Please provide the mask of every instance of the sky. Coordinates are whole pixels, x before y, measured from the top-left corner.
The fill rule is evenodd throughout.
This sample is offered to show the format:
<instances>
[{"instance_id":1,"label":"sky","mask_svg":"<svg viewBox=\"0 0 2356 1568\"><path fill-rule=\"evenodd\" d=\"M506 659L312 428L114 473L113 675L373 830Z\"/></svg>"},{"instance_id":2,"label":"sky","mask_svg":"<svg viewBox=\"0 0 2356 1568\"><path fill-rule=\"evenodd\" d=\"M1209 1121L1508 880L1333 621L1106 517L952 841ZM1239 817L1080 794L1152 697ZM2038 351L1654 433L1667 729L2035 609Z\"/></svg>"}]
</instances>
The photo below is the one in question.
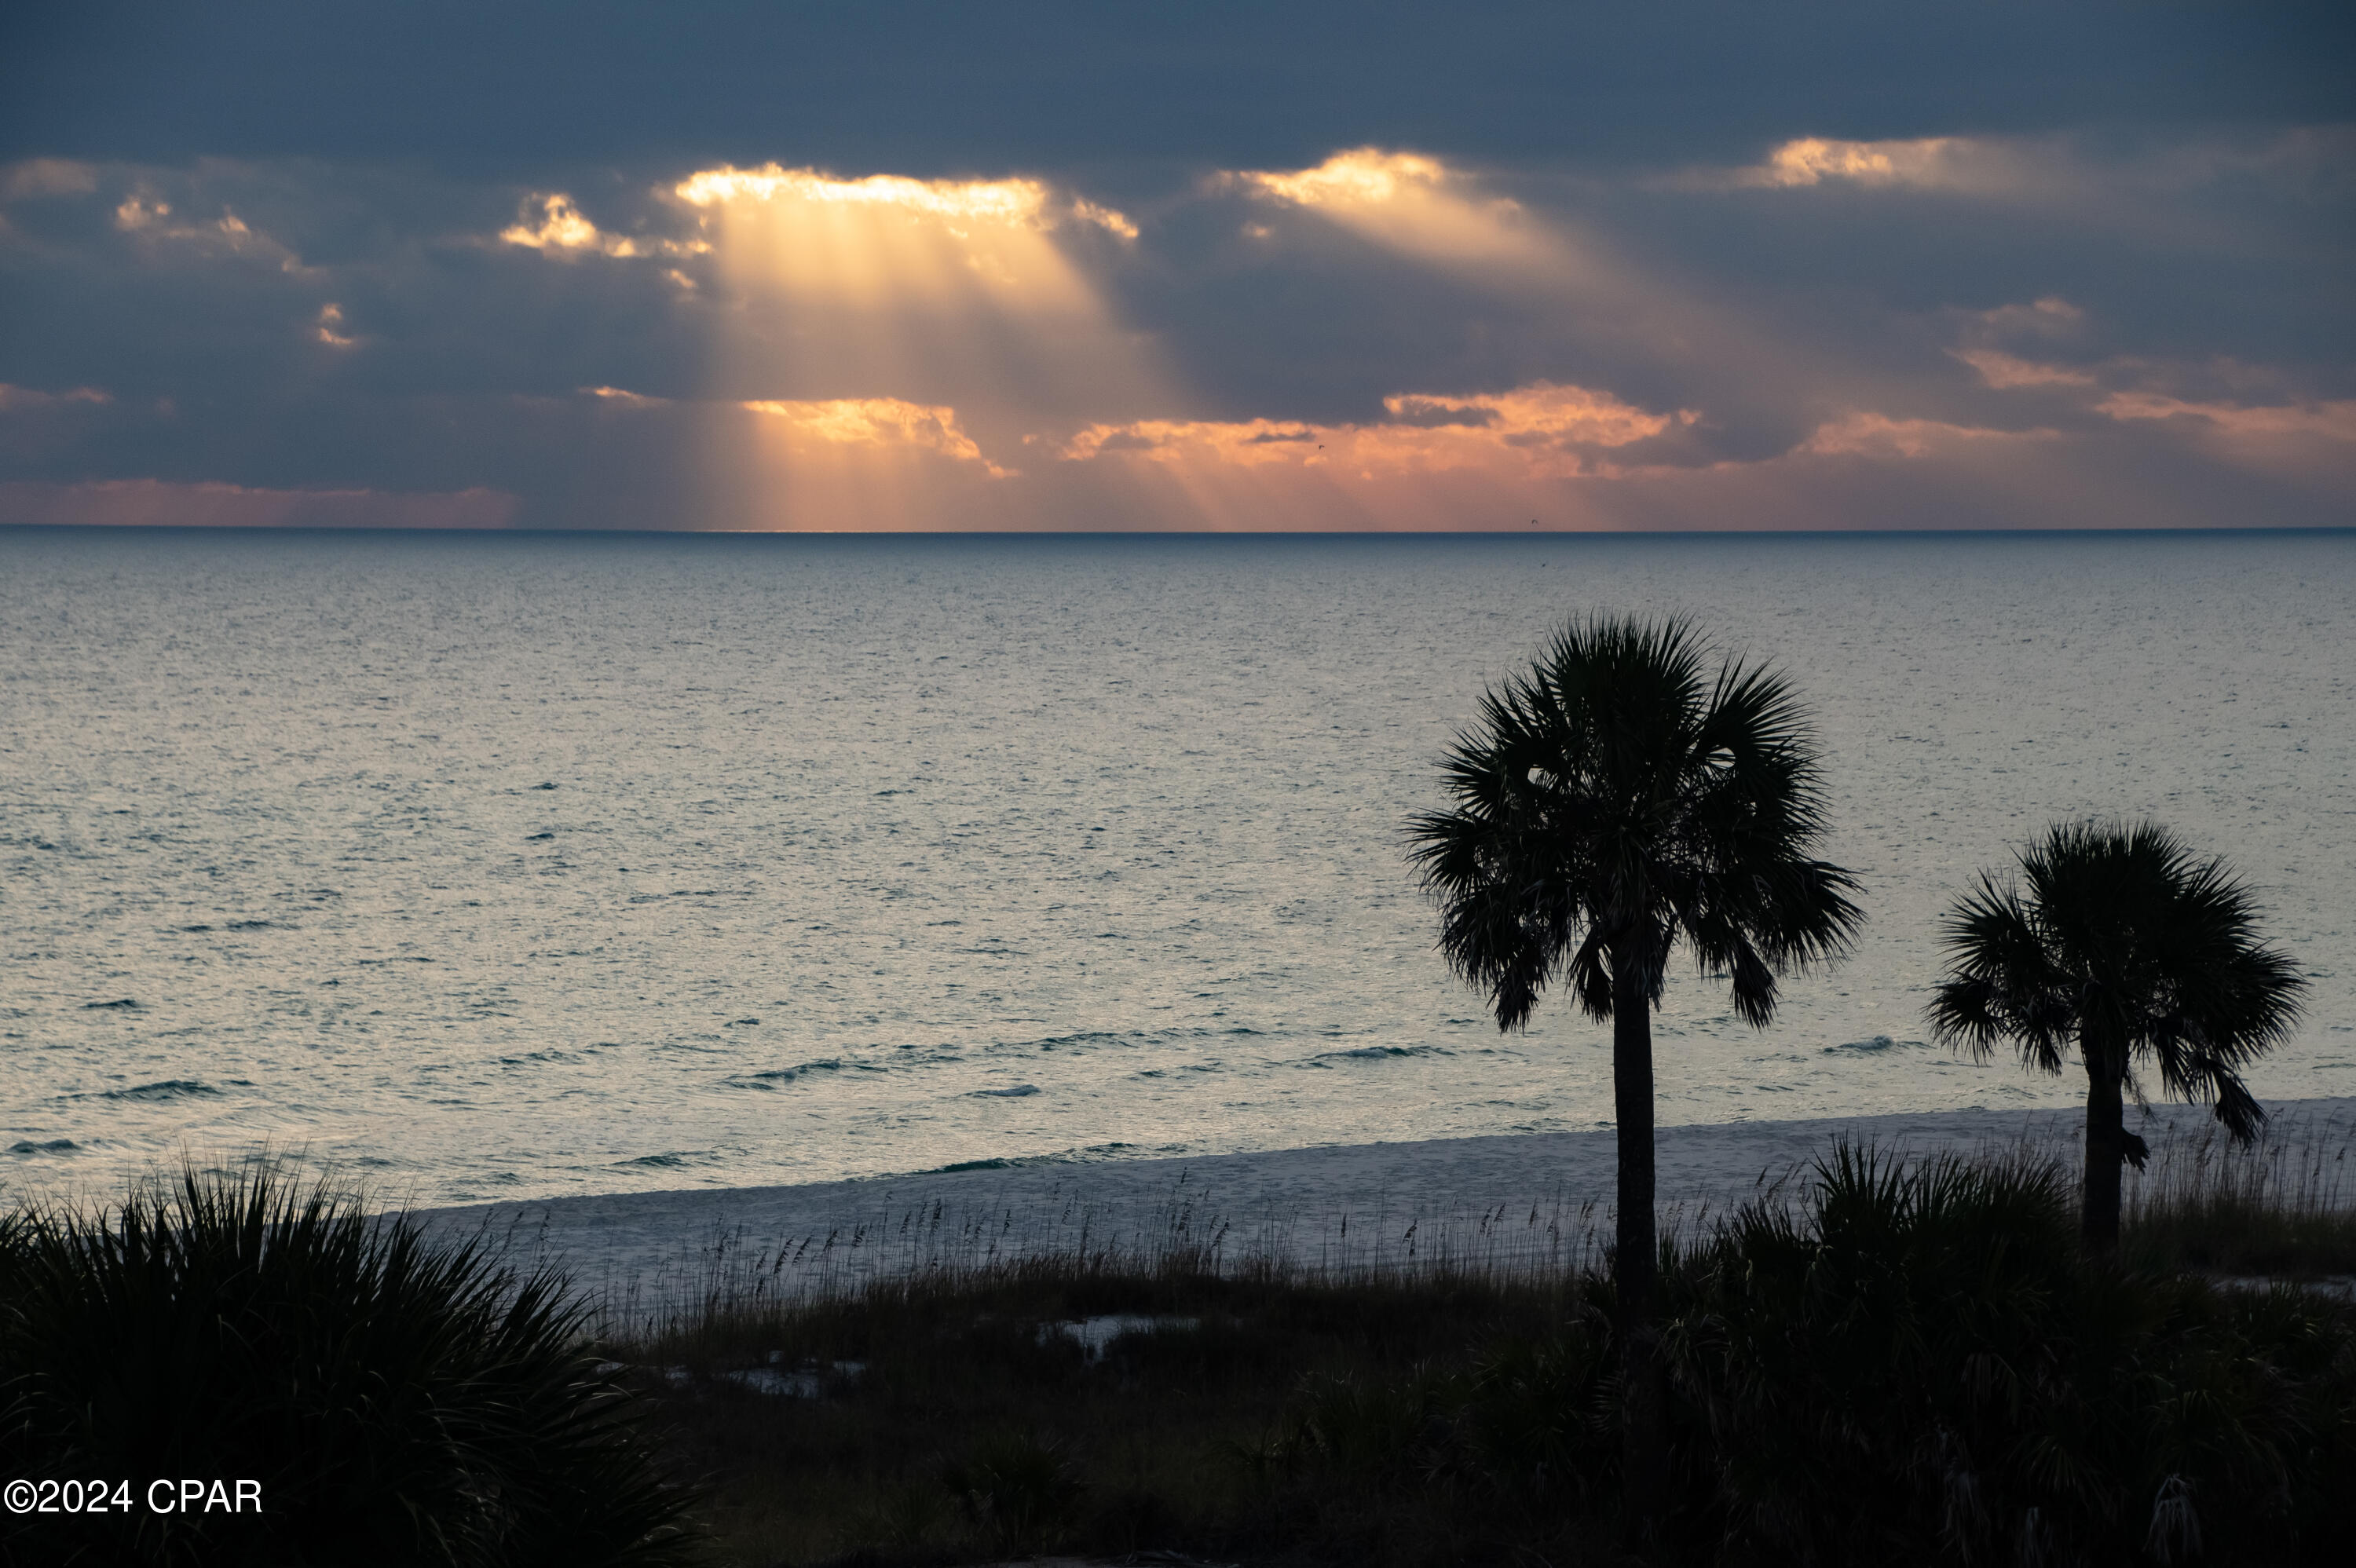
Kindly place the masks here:
<instances>
[{"instance_id":1,"label":"sky","mask_svg":"<svg viewBox=\"0 0 2356 1568\"><path fill-rule=\"evenodd\" d=\"M19 0L0 15L0 523L780 530L2042 528L2356 526L2356 6L2258 3L1569 4L925 5L119 3Z\"/></svg>"}]
</instances>

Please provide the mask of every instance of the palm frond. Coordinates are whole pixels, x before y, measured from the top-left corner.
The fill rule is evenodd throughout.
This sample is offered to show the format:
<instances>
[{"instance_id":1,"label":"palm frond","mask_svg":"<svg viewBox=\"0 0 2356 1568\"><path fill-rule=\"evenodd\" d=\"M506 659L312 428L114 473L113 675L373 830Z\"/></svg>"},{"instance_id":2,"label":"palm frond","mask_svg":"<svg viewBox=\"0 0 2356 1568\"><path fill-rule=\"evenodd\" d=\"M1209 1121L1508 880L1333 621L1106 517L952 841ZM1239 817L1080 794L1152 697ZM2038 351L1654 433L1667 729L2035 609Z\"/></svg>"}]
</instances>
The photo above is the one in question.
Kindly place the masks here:
<instances>
[{"instance_id":1,"label":"palm frond","mask_svg":"<svg viewBox=\"0 0 2356 1568\"><path fill-rule=\"evenodd\" d=\"M2218 1116L2237 1137L2252 1136L2265 1115L2238 1077L2241 1068L2287 1039L2299 1018L2304 983L2286 955L2258 944L2255 904L2221 859L2199 860L2176 836L2154 823L2122 826L2090 820L2057 825L2019 856L2019 880L2000 883L1987 873L1952 907L1941 928L1949 968L1928 1009L1934 1033L1984 1056L1997 1039L2014 1040L2029 1065L2058 1073L2070 1043L2116 1060L2111 1066L2129 1083L2137 1057L2154 1061L2169 1093L2214 1104Z\"/></svg>"},{"instance_id":2,"label":"palm frond","mask_svg":"<svg viewBox=\"0 0 2356 1568\"><path fill-rule=\"evenodd\" d=\"M1927 1012L1935 1039L1967 1049L1977 1060L1986 1060L2000 1039L2013 1039L2029 1066L2050 1072L2061 1072L2075 1021L2070 977L2054 964L2036 913L2013 883L1999 883L1984 872L1973 890L1957 901L1942 923L1942 937L1949 955L1948 977L1936 987Z\"/></svg>"},{"instance_id":3,"label":"palm frond","mask_svg":"<svg viewBox=\"0 0 2356 1568\"><path fill-rule=\"evenodd\" d=\"M1860 923L1851 874L1812 855L1825 827L1822 797L1806 717L1785 682L1768 669L1728 661L1713 676L1689 624L1596 618L1565 625L1526 672L1496 683L1483 697L1479 720L1442 757L1440 784L1451 805L1409 821L1408 859L1442 912L1440 945L1454 972L1486 995L1502 1029L1524 1026L1547 987L1567 976L1583 1011L1609 1018L1615 965L1646 998L1659 999L1671 951L1682 941L1705 967L1729 973L1739 1014L1762 1027L1773 1015L1781 976L1846 954Z\"/></svg>"}]
</instances>

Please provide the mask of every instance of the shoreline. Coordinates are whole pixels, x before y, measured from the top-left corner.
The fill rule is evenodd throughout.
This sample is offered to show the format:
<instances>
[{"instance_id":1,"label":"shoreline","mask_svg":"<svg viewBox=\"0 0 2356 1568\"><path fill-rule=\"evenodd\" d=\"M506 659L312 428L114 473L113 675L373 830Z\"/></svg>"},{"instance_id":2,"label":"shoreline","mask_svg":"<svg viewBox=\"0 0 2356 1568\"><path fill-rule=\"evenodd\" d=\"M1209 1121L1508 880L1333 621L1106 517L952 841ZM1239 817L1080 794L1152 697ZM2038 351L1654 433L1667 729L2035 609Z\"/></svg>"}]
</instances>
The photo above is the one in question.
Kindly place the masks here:
<instances>
[{"instance_id":1,"label":"shoreline","mask_svg":"<svg viewBox=\"0 0 2356 1568\"><path fill-rule=\"evenodd\" d=\"M1602 1243L1616 1178L1616 1132L1605 1129L1106 1162L973 1168L799 1185L620 1193L408 1211L434 1235L484 1234L520 1261L554 1263L614 1309L643 1314L718 1289L784 1290L923 1270L979 1266L1023 1255L1108 1251L1151 1256L1191 1248L1233 1262L1257 1257L1323 1270L1436 1264L1545 1266L1581 1263ZM2006 1109L1691 1125L1656 1129L1657 1181L1665 1228L1694 1224L1797 1177L1838 1136L1912 1159L1942 1152L2073 1158L2082 1111ZM2341 1152L2356 1141L2356 1096L2270 1102L2270 1131L2250 1157L2319 1173L2339 1189ZM2222 1133L2205 1106L2158 1104L2129 1122L2152 1146L2150 1170L2127 1173L2127 1194L2215 1151Z\"/></svg>"}]
</instances>

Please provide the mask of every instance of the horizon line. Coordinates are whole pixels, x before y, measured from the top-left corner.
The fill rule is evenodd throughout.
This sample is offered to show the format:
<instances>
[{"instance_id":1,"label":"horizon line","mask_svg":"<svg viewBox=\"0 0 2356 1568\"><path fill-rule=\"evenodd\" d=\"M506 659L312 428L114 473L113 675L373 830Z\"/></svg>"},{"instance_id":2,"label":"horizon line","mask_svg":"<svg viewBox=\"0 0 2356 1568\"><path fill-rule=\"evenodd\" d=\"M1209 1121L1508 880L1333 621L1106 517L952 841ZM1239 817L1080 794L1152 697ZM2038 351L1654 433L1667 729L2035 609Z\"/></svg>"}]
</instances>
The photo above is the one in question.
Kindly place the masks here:
<instances>
[{"instance_id":1,"label":"horizon line","mask_svg":"<svg viewBox=\"0 0 2356 1568\"><path fill-rule=\"evenodd\" d=\"M409 527L345 527L329 525L27 523L0 521L0 532L121 535L605 539L1506 539L1587 540L1761 539L2196 538L2278 536L2356 536L2356 523L2134 527L1857 528L1671 529L778 529Z\"/></svg>"}]
</instances>

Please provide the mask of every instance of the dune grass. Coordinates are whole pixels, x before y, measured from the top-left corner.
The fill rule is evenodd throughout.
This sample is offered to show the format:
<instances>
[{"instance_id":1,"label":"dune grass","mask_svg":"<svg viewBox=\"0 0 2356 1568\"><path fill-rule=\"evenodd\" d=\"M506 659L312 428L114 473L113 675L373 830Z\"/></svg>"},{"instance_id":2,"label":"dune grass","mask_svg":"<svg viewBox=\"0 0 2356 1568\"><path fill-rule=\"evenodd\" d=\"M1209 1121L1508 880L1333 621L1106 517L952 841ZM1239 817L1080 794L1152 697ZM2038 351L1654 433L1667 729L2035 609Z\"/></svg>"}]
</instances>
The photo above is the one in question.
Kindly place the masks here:
<instances>
[{"instance_id":1,"label":"dune grass","mask_svg":"<svg viewBox=\"0 0 2356 1568\"><path fill-rule=\"evenodd\" d=\"M709 1477L714 1554L732 1563L950 1563L1041 1551L1173 1552L1225 1562L1560 1564L1629 1561L1617 1514L1618 1390L1610 1285L1599 1270L1460 1253L1347 1269L1163 1243L974 1259L779 1294L712 1287L639 1323L616 1353L674 1417L679 1461ZM2219 1286L2182 1243L2227 1190L2279 1205L2286 1190L2211 1160L2147 1189L2121 1267L2083 1263L2067 1168L2032 1157L1906 1163L1838 1147L1809 1176L1664 1245L1680 1508L1676 1531L1642 1560L1701 1563L2333 1561L2356 1512L2356 1312L2328 1294ZM2314 1181L2270 1273L2329 1274L2330 1196ZM1093 1321L1107 1343L1094 1355L1068 1326Z\"/></svg>"},{"instance_id":2,"label":"dune grass","mask_svg":"<svg viewBox=\"0 0 2356 1568\"><path fill-rule=\"evenodd\" d=\"M2147 1268L2179 1268L2216 1275L2308 1280L2335 1275L2356 1275L2356 1171L2350 1170L2346 1143L2265 1137L2247 1148L2237 1147L2211 1127L2194 1138L2162 1141L2148 1168L2132 1183L2123 1226L2123 1244L2131 1261Z\"/></svg>"},{"instance_id":3,"label":"dune grass","mask_svg":"<svg viewBox=\"0 0 2356 1568\"><path fill-rule=\"evenodd\" d=\"M1289 1476L1272 1459L1304 1379L1355 1386L1471 1371L1476 1344L1499 1336L1543 1336L1572 1307L1572 1283L1459 1275L1436 1269L1387 1278L1320 1278L1267 1265L1220 1273L1163 1260L1151 1267L1103 1254L1023 1259L980 1272L872 1282L852 1293L707 1317L626 1351L640 1360L648 1392L671 1405L684 1463L708 1474L723 1560L748 1563L843 1561L944 1563L1066 1548L1111 1552L1183 1549L1231 1557L1301 1546L1323 1557L1371 1550L1384 1528L1450 1528L1419 1500L1396 1512ZM777 1396L740 1380L776 1370L807 1378L817 1397ZM1091 1355L1079 1326L1111 1317L1144 1320Z\"/></svg>"}]
</instances>

